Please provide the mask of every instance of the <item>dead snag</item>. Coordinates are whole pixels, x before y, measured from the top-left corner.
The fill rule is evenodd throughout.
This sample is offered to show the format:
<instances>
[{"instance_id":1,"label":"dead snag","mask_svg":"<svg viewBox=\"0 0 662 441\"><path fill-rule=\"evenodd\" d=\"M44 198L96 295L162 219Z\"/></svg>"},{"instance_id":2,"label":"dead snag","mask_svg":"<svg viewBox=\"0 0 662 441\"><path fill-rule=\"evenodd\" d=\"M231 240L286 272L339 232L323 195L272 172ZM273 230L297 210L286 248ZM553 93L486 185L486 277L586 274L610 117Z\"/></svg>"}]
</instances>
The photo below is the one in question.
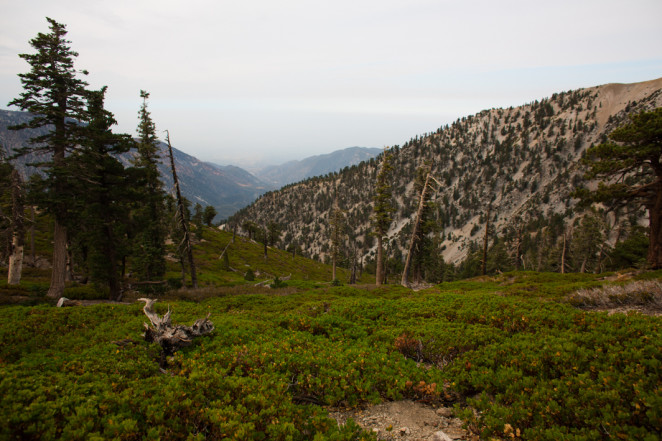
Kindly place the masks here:
<instances>
[{"instance_id":1,"label":"dead snag","mask_svg":"<svg viewBox=\"0 0 662 441\"><path fill-rule=\"evenodd\" d=\"M160 318L153 308L153 304L158 300L155 299L141 298L137 300L145 302L143 310L145 314L151 322L151 326L144 322L145 331L143 335L144 339L148 342L154 342L160 345L162 350L161 354L160 367L165 369L166 365L166 358L182 348L188 346L192 343L193 338L205 335L211 333L214 329L214 325L209 319L211 312L204 318L198 319L192 326L174 325L171 322L171 312L170 310Z\"/></svg>"}]
</instances>

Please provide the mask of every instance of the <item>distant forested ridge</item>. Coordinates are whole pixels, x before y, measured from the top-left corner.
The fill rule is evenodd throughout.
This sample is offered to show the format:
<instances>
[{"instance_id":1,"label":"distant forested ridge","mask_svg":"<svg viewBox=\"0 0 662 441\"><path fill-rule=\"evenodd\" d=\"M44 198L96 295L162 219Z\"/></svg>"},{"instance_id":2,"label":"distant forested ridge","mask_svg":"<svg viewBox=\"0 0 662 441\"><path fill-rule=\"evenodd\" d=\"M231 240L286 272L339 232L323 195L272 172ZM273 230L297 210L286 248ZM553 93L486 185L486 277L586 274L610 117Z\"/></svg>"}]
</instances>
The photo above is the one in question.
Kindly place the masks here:
<instances>
[{"instance_id":1,"label":"distant forested ridge","mask_svg":"<svg viewBox=\"0 0 662 441\"><path fill-rule=\"evenodd\" d=\"M393 198L396 207L385 244L391 273L399 272L411 233L418 200L413 187L417 171L428 165L437 184L429 202L423 257L418 264L421 277L431 281L444 280L451 264L456 275L475 275L481 265L483 242L488 237L488 268L491 272L518 268L557 271L595 271L617 265L637 265L624 249L619 258L610 255L616 245L630 239L641 242L642 227L646 225L646 211L637 207L607 212L604 206L580 207L571 195L578 185L596 186L585 181L580 161L588 148L606 141L613 130L628 121L628 115L660 107L662 103L662 79L633 84L612 84L560 93L517 107L487 110L460 119L433 132L414 137L403 145L392 147L394 173L392 183ZM248 221L260 224L270 220L283 226L283 246L295 246L308 256L328 261L331 251L330 217L335 203L346 212L348 229L345 245L348 265L354 249L366 264L374 259L376 243L371 226L375 180L382 160L380 156L351 168L288 186L278 191L267 193L231 218L231 224L240 226ZM485 235L489 207L490 232Z\"/></svg>"}]
</instances>

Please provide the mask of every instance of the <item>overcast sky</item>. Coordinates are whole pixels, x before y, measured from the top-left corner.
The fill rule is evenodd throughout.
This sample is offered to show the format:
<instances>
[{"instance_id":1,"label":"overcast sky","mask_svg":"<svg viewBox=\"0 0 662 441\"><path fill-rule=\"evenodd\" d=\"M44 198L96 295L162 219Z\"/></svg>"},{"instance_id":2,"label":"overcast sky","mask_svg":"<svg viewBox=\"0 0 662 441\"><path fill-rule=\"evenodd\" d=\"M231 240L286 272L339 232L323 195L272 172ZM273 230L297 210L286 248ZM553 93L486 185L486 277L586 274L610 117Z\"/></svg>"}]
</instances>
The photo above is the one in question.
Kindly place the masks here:
<instances>
[{"instance_id":1,"label":"overcast sky","mask_svg":"<svg viewBox=\"0 0 662 441\"><path fill-rule=\"evenodd\" d=\"M34 52L28 42L40 32L48 32L47 16L66 25L73 50L79 52L75 67L88 70L90 87L108 86L107 107L118 119L117 132L135 134L141 89L150 91L149 109L159 132L168 128L174 146L203 160L245 166L261 163L277 163L354 146L382 147L405 143L408 139L487 108L520 105L562 91L614 82L638 82L662 77L662 0L429 0L181 0L0 0L0 108L8 108L6 104L22 91L17 75L30 69L17 54Z\"/></svg>"}]
</instances>

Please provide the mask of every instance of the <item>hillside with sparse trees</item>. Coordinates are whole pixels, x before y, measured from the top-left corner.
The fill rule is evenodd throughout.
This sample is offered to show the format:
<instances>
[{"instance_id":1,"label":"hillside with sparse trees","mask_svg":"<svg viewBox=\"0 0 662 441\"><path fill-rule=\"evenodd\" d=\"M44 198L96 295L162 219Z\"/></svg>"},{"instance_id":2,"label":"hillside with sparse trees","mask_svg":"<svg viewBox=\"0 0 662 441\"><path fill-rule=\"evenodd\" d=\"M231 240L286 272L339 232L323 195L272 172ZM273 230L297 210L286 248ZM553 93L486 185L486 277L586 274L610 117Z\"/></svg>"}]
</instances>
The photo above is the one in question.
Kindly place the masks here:
<instances>
[{"instance_id":1,"label":"hillside with sparse trees","mask_svg":"<svg viewBox=\"0 0 662 441\"><path fill-rule=\"evenodd\" d=\"M485 238L488 244L486 269L491 273L513 269L567 272L597 271L641 264L641 255L633 256L623 250L639 241L647 225L645 208L631 205L610 210L608 205L580 206L572 193L580 186L596 187L595 181L586 181L581 159L589 148L605 142L612 131L627 122L629 115L661 107L662 102L662 79L636 84L613 84L560 93L517 107L487 110L462 118L433 132L414 137L403 145L390 148L394 170L391 184L395 211L384 241L388 272L394 275L401 271L417 211L418 195L414 189L417 171L428 164L435 186L430 196L425 240L417 272L423 281L434 282L479 274ZM260 224L267 219L283 226L283 246L297 246L308 256L325 261L331 257L331 215L334 204L345 210L349 228L345 240L346 257L356 248L365 265L373 268L377 247L371 224L376 182L381 156L340 172L307 180L267 194L231 218L229 224L240 225L247 220ZM488 210L490 231L485 232Z\"/></svg>"}]
</instances>

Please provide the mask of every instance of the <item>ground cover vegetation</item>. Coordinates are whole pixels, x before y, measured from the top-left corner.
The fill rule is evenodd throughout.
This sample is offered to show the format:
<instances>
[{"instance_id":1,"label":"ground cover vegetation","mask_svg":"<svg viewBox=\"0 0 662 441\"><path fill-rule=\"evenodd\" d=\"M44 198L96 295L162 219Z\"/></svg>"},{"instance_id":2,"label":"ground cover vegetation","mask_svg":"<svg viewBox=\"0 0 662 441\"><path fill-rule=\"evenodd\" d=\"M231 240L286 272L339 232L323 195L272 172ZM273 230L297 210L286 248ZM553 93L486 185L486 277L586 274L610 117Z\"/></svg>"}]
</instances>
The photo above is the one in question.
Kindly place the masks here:
<instances>
[{"instance_id":1,"label":"ground cover vegetation","mask_svg":"<svg viewBox=\"0 0 662 441\"><path fill-rule=\"evenodd\" d=\"M166 374L159 372L159 348L141 339L142 303L56 308L46 305L0 307L0 351L1 437L28 439L318 439L375 439L352 423L341 427L327 417L328 409L357 407L406 397L431 404L453 405L469 429L487 439L583 440L626 439L657 440L662 429L662 333L660 318L636 313L589 312L576 308L569 299L579 289L594 289L606 282L593 275L514 272L498 277L448 283L418 292L399 286L330 287L238 294L218 287L214 296L199 302L184 300L156 303L157 313L171 309L174 322L189 324L210 312L216 331L170 357ZM645 277L659 281L659 271Z\"/></svg>"}]
</instances>

